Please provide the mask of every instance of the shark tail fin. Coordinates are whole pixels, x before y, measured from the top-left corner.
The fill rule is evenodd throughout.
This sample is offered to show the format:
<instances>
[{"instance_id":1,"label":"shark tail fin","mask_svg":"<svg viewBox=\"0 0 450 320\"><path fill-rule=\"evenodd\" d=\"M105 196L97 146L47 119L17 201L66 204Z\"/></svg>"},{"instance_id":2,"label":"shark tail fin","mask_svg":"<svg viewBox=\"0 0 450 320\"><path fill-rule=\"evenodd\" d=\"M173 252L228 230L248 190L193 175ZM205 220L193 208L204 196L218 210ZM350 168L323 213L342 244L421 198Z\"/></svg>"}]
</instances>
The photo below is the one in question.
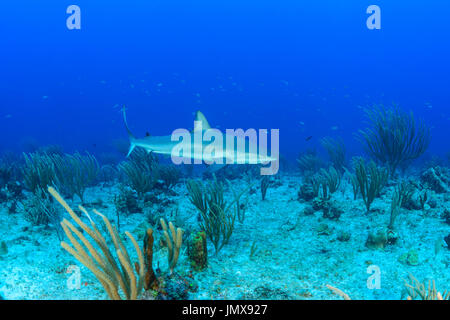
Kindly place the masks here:
<instances>
[{"instance_id":1,"label":"shark tail fin","mask_svg":"<svg viewBox=\"0 0 450 320\"><path fill-rule=\"evenodd\" d=\"M129 152L128 150L127 158L130 155L136 146L135 142L136 138L135 137L132 133L128 126L126 115L126 110L125 105L122 109L124 123L129 137L130 143Z\"/></svg>"}]
</instances>

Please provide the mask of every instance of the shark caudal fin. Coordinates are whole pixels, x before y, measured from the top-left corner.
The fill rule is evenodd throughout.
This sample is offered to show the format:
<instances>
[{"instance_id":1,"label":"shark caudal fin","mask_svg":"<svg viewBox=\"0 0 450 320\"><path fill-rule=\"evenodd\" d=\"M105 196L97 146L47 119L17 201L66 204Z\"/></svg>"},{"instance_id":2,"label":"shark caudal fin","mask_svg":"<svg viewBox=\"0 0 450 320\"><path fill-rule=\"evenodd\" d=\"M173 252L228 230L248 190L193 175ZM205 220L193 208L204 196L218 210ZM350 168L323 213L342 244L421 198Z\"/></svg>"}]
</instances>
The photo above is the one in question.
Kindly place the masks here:
<instances>
[{"instance_id":1,"label":"shark caudal fin","mask_svg":"<svg viewBox=\"0 0 450 320\"><path fill-rule=\"evenodd\" d=\"M126 115L126 109L124 105L122 109L124 123L129 137L130 145L128 153L126 157L128 157L132 152L136 146L135 141L136 139L132 133L128 126Z\"/></svg>"}]
</instances>

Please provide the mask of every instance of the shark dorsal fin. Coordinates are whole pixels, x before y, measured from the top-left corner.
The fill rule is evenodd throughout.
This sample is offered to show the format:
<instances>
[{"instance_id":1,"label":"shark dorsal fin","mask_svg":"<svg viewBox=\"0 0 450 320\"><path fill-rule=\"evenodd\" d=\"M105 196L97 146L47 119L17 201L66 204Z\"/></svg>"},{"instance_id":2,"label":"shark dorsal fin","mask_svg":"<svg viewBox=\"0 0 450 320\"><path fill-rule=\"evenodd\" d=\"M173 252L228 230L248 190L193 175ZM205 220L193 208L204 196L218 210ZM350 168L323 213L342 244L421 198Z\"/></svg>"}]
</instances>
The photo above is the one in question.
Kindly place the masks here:
<instances>
[{"instance_id":1,"label":"shark dorsal fin","mask_svg":"<svg viewBox=\"0 0 450 320\"><path fill-rule=\"evenodd\" d=\"M198 111L196 112L195 123L193 131L194 132L201 130L206 130L211 129L211 128L206 118L201 111ZM201 123L201 127L200 125Z\"/></svg>"}]
</instances>

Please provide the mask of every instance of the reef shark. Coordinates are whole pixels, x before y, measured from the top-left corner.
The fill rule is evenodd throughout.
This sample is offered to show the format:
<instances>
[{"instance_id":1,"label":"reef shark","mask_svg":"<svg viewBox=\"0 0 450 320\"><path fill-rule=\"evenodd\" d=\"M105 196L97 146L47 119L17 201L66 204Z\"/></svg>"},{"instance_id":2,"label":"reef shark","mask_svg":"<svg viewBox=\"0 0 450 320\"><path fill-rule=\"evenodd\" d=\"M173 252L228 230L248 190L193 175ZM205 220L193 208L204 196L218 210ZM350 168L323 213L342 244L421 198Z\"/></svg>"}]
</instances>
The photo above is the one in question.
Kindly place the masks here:
<instances>
[{"instance_id":1,"label":"reef shark","mask_svg":"<svg viewBox=\"0 0 450 320\"><path fill-rule=\"evenodd\" d=\"M264 173L267 174L275 174L278 170L278 131L276 131L276 140L274 144L274 133L272 128L271 145L271 156L267 155L267 151L265 147L267 143L267 130L260 130L259 144L256 134L256 130L244 132L242 129L232 130L228 129L223 133L217 129L212 129L206 118L201 111L197 111L194 122L194 128L191 132L185 129L176 129L171 135L163 136L156 136L148 135L142 138L136 138L129 128L127 120L125 108L122 108L124 123L129 137L130 145L127 158L136 147L141 147L150 153L151 152L172 157L172 161L176 164L184 163L191 164L193 159L194 164L200 164L204 162L209 165L214 164L216 169L228 164L260 164L276 163L275 170L271 164L272 173ZM263 169L260 174L264 174Z\"/></svg>"}]
</instances>

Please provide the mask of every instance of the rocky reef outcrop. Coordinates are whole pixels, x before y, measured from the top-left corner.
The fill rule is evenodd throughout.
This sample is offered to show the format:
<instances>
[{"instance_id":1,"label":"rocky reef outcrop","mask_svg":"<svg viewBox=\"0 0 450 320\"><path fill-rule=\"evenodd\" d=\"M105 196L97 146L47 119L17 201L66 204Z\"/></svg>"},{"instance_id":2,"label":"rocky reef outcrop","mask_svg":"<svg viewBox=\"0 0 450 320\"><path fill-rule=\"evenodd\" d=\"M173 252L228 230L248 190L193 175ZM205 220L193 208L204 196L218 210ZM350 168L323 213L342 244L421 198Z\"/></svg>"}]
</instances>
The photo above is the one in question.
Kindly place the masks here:
<instances>
[{"instance_id":1,"label":"rocky reef outcrop","mask_svg":"<svg viewBox=\"0 0 450 320\"><path fill-rule=\"evenodd\" d=\"M439 166L437 166L428 169L422 173L421 178L421 182L428 188L438 193L446 193L450 191L450 171L448 168L444 168Z\"/></svg>"}]
</instances>

